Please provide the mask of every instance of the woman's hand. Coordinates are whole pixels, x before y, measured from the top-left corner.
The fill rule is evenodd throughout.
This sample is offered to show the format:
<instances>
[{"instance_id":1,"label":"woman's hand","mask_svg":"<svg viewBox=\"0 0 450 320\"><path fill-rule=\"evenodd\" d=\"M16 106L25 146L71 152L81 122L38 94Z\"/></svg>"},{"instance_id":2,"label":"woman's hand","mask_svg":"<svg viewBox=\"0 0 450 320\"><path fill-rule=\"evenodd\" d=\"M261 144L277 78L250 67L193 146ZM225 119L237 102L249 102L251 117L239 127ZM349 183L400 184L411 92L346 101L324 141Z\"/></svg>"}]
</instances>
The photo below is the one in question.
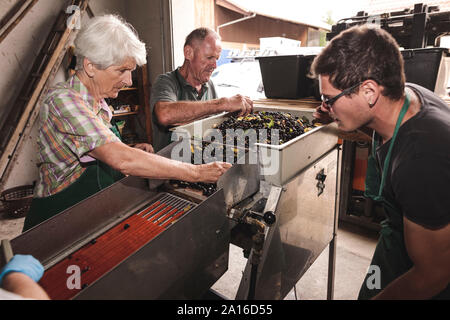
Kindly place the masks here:
<instances>
[{"instance_id":1,"label":"woman's hand","mask_svg":"<svg viewBox=\"0 0 450 320\"><path fill-rule=\"evenodd\" d=\"M214 183L232 166L230 163L222 162L213 162L207 164L199 165L195 165L196 175L197 178L192 182L199 182Z\"/></svg>"}]
</instances>

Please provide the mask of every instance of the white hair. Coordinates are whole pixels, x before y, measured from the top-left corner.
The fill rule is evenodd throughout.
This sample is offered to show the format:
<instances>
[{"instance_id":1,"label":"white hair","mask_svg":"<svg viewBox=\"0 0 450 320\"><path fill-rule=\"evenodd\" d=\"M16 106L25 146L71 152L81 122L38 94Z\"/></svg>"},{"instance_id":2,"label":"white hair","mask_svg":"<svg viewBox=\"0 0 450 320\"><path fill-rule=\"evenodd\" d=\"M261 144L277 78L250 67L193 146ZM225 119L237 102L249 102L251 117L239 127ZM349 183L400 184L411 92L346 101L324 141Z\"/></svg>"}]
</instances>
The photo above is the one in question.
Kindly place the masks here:
<instances>
[{"instance_id":1,"label":"white hair","mask_svg":"<svg viewBox=\"0 0 450 320\"><path fill-rule=\"evenodd\" d=\"M146 50L145 43L140 41L134 28L120 17L115 15L103 15L90 20L87 25L81 28L74 42L75 48L75 54L77 58L77 70L83 69L83 62L84 58L88 59L101 69L105 69L113 65L121 65L127 58L133 58L139 67L146 63Z\"/></svg>"}]
</instances>

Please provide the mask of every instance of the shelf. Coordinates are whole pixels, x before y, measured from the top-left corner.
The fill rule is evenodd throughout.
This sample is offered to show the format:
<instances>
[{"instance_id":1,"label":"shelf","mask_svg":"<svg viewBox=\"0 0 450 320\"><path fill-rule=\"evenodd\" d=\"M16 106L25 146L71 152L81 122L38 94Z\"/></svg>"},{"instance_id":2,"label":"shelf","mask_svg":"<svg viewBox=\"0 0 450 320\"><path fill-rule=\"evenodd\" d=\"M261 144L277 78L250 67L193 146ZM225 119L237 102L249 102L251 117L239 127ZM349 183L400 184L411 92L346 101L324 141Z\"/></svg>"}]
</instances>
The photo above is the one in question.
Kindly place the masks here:
<instances>
[{"instance_id":1,"label":"shelf","mask_svg":"<svg viewBox=\"0 0 450 320\"><path fill-rule=\"evenodd\" d=\"M129 91L138 90L138 88L136 87L126 87L119 90L122 91Z\"/></svg>"},{"instance_id":2,"label":"shelf","mask_svg":"<svg viewBox=\"0 0 450 320\"><path fill-rule=\"evenodd\" d=\"M134 112L126 112L117 114L113 114L113 118L118 117L133 115L137 115L139 113L136 111L132 111Z\"/></svg>"},{"instance_id":3,"label":"shelf","mask_svg":"<svg viewBox=\"0 0 450 320\"><path fill-rule=\"evenodd\" d=\"M118 96L115 98L107 99L106 101L112 110L113 114L112 115L113 119L124 121L127 131L134 133L138 137L148 143L151 143L151 116L149 104L150 99L150 95L149 91L150 87L148 80L147 70L147 66L143 65L142 67L137 67L132 76L133 84L131 87L125 87L120 90ZM114 109L121 110L121 113L116 113ZM145 127L142 123L145 117Z\"/></svg>"},{"instance_id":4,"label":"shelf","mask_svg":"<svg viewBox=\"0 0 450 320\"><path fill-rule=\"evenodd\" d=\"M114 113L113 111L113 117L120 117L125 116L134 115L138 114L139 107L137 104L136 106L132 106L130 107L131 111L128 111L120 113Z\"/></svg>"}]
</instances>

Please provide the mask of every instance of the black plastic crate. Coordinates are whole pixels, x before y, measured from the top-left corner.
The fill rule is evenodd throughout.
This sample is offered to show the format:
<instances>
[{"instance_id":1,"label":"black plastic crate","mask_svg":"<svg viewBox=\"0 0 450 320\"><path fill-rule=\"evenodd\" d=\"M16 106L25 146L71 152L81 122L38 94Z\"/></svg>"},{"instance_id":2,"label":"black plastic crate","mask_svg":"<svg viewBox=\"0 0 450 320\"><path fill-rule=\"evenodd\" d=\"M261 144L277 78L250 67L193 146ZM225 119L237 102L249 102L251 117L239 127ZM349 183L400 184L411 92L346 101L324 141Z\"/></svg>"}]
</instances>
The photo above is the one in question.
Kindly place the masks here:
<instances>
[{"instance_id":1,"label":"black plastic crate","mask_svg":"<svg viewBox=\"0 0 450 320\"><path fill-rule=\"evenodd\" d=\"M317 82L307 76L310 71L310 67L315 55L291 55L287 56L278 56L258 57L264 88L265 94L267 98L273 98L296 99L311 96L316 96L318 91Z\"/></svg>"},{"instance_id":2,"label":"black plastic crate","mask_svg":"<svg viewBox=\"0 0 450 320\"><path fill-rule=\"evenodd\" d=\"M449 56L449 50L446 48L418 48L416 49L406 49L401 51L403 56L406 81L420 85L432 91L435 91L436 84L439 70L443 67L442 58Z\"/></svg>"}]
</instances>

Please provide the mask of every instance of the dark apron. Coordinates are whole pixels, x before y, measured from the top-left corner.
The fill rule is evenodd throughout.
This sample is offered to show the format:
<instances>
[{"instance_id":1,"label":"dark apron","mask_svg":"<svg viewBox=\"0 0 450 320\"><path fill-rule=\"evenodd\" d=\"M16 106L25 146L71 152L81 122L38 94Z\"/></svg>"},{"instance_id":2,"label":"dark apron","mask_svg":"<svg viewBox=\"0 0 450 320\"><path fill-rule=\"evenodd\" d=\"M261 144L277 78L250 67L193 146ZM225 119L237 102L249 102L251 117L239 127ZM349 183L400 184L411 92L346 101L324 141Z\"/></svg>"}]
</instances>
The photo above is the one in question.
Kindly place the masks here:
<instances>
[{"instance_id":1,"label":"dark apron","mask_svg":"<svg viewBox=\"0 0 450 320\"><path fill-rule=\"evenodd\" d=\"M392 151L399 128L405 114L409 107L409 99L407 95L402 109L399 115L386 158L384 162L381 178L376 161L376 155L377 141L374 137L372 144L372 153L368 160L368 167L366 177L366 185L365 196L382 203L388 219L381 222L381 226L380 237L378 242L370 265L379 266L380 270L381 282L380 289L369 289L367 285L368 278L374 274L367 274L361 287L359 294L358 299L369 299L375 296L382 290L388 286L391 282L405 273L413 267L413 263L408 255L404 240L403 227L403 214L399 209L382 196L382 193L387 175ZM432 299L450 299L450 285L444 290Z\"/></svg>"},{"instance_id":2,"label":"dark apron","mask_svg":"<svg viewBox=\"0 0 450 320\"><path fill-rule=\"evenodd\" d=\"M123 174L115 170L108 165L98 160L88 164L85 170L79 178L65 189L51 196L40 198L33 198L30 209L25 219L23 232L33 227L72 206L116 182L124 177ZM114 122L112 122L113 126L111 130L120 138L119 132Z\"/></svg>"},{"instance_id":3,"label":"dark apron","mask_svg":"<svg viewBox=\"0 0 450 320\"><path fill-rule=\"evenodd\" d=\"M387 155L385 159L381 176L376 161L377 138L372 140L372 153L368 159L368 166L366 176L365 196L374 200L382 203L388 219L381 222L380 238L377 244L371 263L371 265L380 267L380 288L369 289L367 285L368 278L375 275L367 273L361 288L358 299L369 299L377 294L395 279L404 273L412 267L412 263L409 257L404 243L403 230L403 217L402 212L383 197L382 194L389 167L392 152L400 125L409 107L410 102L407 95L405 101L398 117Z\"/></svg>"}]
</instances>

